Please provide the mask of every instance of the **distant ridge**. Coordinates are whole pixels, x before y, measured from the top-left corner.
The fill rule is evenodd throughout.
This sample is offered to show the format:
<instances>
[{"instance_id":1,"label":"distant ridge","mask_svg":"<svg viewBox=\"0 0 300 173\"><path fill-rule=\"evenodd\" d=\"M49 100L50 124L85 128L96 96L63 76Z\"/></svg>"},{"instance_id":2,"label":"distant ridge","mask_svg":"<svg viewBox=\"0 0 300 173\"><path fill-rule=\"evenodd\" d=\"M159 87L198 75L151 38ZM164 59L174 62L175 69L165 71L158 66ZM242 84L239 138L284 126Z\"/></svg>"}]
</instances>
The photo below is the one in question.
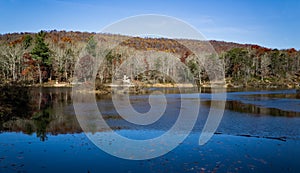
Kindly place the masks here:
<instances>
[{"instance_id":1,"label":"distant ridge","mask_svg":"<svg viewBox=\"0 0 300 173\"><path fill-rule=\"evenodd\" d=\"M55 42L64 39L68 38L74 41L80 41L87 42L88 40L91 36L97 34L93 32L68 31L60 31L52 30L50 31L45 31L47 34L47 38L50 39ZM254 44L243 44L239 43L231 42L216 40L209 40L210 44L213 46L217 53L221 53L230 50L234 48L252 48L261 49L272 50L269 48ZM25 35L34 35L38 33L28 32L21 32L19 33L14 33L0 34L0 44L10 43L11 44L17 43L22 41ZM127 36L119 35L104 33L99 33L100 36L104 36L102 37L108 39L112 38L115 39L119 37L128 37L128 39L133 38L138 38L140 42L141 41L148 41L151 45L151 40L155 43L159 42L164 44L167 41L172 40L174 39L151 38L147 38L131 37ZM191 40L183 39L183 40L191 42L195 42L198 40ZM139 49L143 49L142 47ZM174 44L177 45L179 44ZM290 48L293 49L295 48ZM288 50L290 49L285 49Z\"/></svg>"}]
</instances>

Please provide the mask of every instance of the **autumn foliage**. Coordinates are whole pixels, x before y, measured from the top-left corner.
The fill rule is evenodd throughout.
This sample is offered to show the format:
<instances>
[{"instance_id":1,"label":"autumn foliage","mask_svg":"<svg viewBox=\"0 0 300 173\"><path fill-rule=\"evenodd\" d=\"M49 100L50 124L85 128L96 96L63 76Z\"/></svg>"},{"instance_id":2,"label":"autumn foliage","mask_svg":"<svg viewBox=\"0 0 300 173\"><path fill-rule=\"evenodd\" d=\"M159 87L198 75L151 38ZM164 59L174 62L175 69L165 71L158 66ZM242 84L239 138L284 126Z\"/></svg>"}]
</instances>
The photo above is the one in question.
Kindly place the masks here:
<instances>
[{"instance_id":1,"label":"autumn foliage","mask_svg":"<svg viewBox=\"0 0 300 173\"><path fill-rule=\"evenodd\" d=\"M220 59L225 63L225 76L233 82L243 84L255 81L268 81L272 82L279 81L296 84L300 82L297 76L300 72L300 52L293 48L281 50L266 48L258 45L244 44L212 40L210 41L188 40L184 39L148 38L132 37L119 35L105 34L99 34L95 37L95 33L66 31L58 31L55 30L47 32L43 31L44 35L40 43L36 41L41 33L12 33L0 35L0 74L1 82L19 81L32 84L39 83L39 78L42 78L42 83L51 80L70 82L73 80L74 73L82 74L89 70L83 66L97 63L93 58L99 54L96 49L98 49L97 43L105 43L109 46L119 42L118 46L118 50L111 51L107 50L106 58L97 75L103 82L108 81L112 74L112 71L122 64L135 51L155 51L169 53L188 66L193 73L198 75L197 78L204 80L205 73L198 62L193 59L194 53L181 43L186 43L201 50L206 51L205 45L210 44L218 54ZM149 57L144 57L142 68L149 68L150 62ZM75 65L77 61L81 64L86 71L75 71ZM79 59L83 50L91 55ZM93 74L88 76L79 75L85 80ZM170 68L170 64L166 64L166 68ZM39 43L42 47L37 47Z\"/></svg>"}]
</instances>

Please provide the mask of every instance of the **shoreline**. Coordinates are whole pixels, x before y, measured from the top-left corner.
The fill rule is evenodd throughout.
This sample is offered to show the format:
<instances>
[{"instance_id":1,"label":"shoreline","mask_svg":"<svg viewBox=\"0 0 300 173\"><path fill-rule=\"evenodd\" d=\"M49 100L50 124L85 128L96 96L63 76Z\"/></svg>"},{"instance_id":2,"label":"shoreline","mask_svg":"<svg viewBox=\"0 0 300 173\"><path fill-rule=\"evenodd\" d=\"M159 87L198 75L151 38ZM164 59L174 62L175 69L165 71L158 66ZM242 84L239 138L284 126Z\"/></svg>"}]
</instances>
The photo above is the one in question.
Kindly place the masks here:
<instances>
[{"instance_id":1,"label":"shoreline","mask_svg":"<svg viewBox=\"0 0 300 173\"><path fill-rule=\"evenodd\" d=\"M168 83L161 83L147 84L139 82L138 83L134 83L130 86L124 85L116 85L112 86L112 85L108 83L106 84L101 84L101 89L95 89L95 91L100 91L104 89L118 87L141 88L139 89L146 88L216 88L237 89L247 88L268 89L300 89L300 85L294 84L284 83L286 84L280 83L248 83L247 85L241 84L238 85L230 83L216 83L210 84L212 83L206 83L202 84L199 86L191 84L181 83L176 84ZM25 84L10 84L12 83L1 84L0 87L6 86L7 85L20 86L36 88L42 87L43 88L72 88L78 86L70 83L62 82L63 83L58 83L52 84L54 83L34 84L27 85ZM91 85L91 83L88 84Z\"/></svg>"}]
</instances>

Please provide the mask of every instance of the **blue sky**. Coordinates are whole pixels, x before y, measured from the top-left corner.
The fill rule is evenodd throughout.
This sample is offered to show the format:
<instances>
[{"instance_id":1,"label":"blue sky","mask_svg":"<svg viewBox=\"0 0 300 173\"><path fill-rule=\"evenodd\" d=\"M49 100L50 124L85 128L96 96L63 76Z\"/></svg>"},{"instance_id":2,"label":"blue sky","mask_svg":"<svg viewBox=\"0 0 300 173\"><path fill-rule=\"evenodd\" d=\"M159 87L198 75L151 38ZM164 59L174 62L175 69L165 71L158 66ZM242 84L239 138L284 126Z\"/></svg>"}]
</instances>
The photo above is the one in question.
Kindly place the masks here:
<instances>
[{"instance_id":1,"label":"blue sky","mask_svg":"<svg viewBox=\"0 0 300 173\"><path fill-rule=\"evenodd\" d=\"M25 32L37 32L41 30L67 30L97 32L106 26L121 19L135 15L146 14L161 14L175 17L187 22L197 28L207 39L211 39L245 43L258 44L267 47L280 49L293 47L300 50L300 1L294 0L288 0L284 1L278 0L267 1L259 0L178 0L105 0L101 1L91 0L42 0L38 1L12 0L0 0L0 33Z\"/></svg>"}]
</instances>

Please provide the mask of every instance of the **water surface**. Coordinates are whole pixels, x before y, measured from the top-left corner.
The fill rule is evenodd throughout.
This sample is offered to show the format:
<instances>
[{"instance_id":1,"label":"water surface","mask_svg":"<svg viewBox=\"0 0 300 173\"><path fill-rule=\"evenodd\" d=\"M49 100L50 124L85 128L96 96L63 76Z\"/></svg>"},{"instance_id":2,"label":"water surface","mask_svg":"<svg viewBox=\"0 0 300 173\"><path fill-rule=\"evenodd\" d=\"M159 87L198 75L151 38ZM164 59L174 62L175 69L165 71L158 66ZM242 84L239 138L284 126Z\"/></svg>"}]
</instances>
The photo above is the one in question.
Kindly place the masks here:
<instances>
[{"instance_id":1,"label":"water surface","mask_svg":"<svg viewBox=\"0 0 300 173\"><path fill-rule=\"evenodd\" d=\"M300 111L299 107L300 103L299 95L293 90L231 91L227 93L226 109L220 125L216 133L208 143L203 146L198 146L198 141L212 102L218 100L212 100L209 90L201 90L200 99L200 110L197 123L188 138L175 149L167 154L154 159L139 161L124 160L110 155L97 148L85 135L77 121L72 102L71 90L67 88L45 88L32 90L32 111L28 112L28 116L15 116L10 119L1 119L0 148L0 172L299 172L300 146ZM165 114L155 123L145 126L134 125L121 118L115 110L109 95L96 95L98 106L106 121L114 131L121 135L134 139L148 139L159 136L169 129L177 119L180 108L180 98L191 99L198 97L197 90L186 90L184 95L179 95L176 90L154 88L150 90L158 90L165 93L168 102ZM147 112L150 108L148 101L148 94L130 96L131 102L138 112ZM110 133L108 130L90 132L95 135L99 133ZM111 141L112 144L117 141Z\"/></svg>"}]
</instances>

